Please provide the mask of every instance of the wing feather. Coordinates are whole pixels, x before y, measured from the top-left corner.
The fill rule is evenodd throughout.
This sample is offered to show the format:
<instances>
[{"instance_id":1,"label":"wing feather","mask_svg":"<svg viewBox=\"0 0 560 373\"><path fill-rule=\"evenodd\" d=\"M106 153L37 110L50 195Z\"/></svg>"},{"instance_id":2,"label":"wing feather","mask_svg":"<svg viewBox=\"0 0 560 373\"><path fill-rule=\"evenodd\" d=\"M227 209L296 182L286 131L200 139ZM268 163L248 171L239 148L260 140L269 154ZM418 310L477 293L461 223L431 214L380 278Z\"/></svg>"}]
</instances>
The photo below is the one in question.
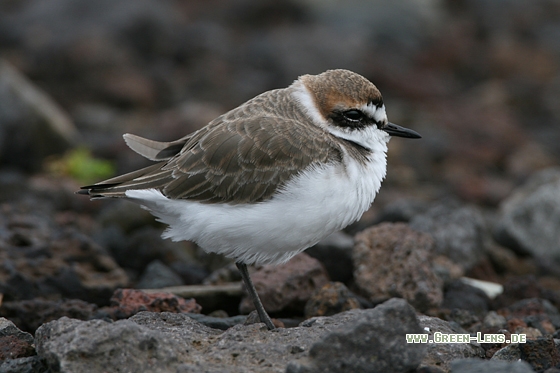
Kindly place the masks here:
<instances>
[{"instance_id":1,"label":"wing feather","mask_svg":"<svg viewBox=\"0 0 560 373\"><path fill-rule=\"evenodd\" d=\"M154 188L161 190L163 194L172 199L188 199L209 203L255 203L270 199L278 189L291 179L312 165L342 160L342 152L339 146L324 129L308 124L305 115L288 99L279 100L279 91L270 91L217 118L202 129L173 142L158 142L127 134L123 137L131 149L151 160L159 161L158 164L82 188L94 197L124 197L127 190ZM282 113L291 112L289 119Z\"/></svg>"}]
</instances>

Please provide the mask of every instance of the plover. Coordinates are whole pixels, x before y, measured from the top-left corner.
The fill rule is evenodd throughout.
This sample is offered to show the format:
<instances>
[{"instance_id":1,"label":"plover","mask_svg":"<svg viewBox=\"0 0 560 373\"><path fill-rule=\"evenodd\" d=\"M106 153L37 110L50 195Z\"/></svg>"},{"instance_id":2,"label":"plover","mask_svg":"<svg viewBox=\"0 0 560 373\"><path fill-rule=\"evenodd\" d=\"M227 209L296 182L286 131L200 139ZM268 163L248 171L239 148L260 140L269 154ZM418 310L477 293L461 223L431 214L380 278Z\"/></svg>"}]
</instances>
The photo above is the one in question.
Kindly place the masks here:
<instances>
[{"instance_id":1,"label":"plover","mask_svg":"<svg viewBox=\"0 0 560 373\"><path fill-rule=\"evenodd\" d=\"M382 96L374 84L356 73L340 69L327 71L318 75L303 75L287 88L267 91L215 119L199 130L175 141L157 142L129 134L124 134L124 140L131 149L156 163L148 167L82 188L79 193L90 195L92 199L114 197L128 199L141 205L169 227L162 236L176 241L185 240L195 241L204 251L222 254L234 259L261 320L270 329L275 328L258 296L247 269L247 265L283 263L328 235L356 221L370 207L386 173L387 144L391 136L421 138L417 132L388 122Z\"/></svg>"}]
</instances>

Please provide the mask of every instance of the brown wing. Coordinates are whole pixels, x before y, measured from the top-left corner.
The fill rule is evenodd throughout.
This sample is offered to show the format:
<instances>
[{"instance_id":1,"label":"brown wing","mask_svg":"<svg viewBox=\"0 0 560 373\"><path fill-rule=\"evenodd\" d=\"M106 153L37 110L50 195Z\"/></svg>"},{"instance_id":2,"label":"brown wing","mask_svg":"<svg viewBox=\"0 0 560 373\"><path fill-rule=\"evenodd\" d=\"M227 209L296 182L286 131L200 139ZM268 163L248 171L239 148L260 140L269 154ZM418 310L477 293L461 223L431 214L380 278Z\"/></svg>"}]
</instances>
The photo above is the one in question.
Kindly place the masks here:
<instances>
[{"instance_id":1,"label":"brown wing","mask_svg":"<svg viewBox=\"0 0 560 373\"><path fill-rule=\"evenodd\" d=\"M252 120L240 119L210 127L205 131L199 133L187 142L181 153L169 161L162 169L172 171L173 180L163 188L163 193L170 198L178 198L193 199L210 202L249 203L267 200L288 180L312 164L341 158L339 151L326 141L319 128L303 126L299 121L273 117L261 117Z\"/></svg>"},{"instance_id":2,"label":"brown wing","mask_svg":"<svg viewBox=\"0 0 560 373\"><path fill-rule=\"evenodd\" d=\"M84 188L94 197L123 197L125 190L155 188L160 189L165 196L176 199L190 199L212 203L253 203L269 199L279 187L310 165L341 159L341 152L329 142L322 130L316 127L301 124L298 120L274 117L259 117L248 120L242 116L224 121L215 121L206 127L185 138L183 142L173 142L173 151L180 151L167 161Z\"/></svg>"}]
</instances>

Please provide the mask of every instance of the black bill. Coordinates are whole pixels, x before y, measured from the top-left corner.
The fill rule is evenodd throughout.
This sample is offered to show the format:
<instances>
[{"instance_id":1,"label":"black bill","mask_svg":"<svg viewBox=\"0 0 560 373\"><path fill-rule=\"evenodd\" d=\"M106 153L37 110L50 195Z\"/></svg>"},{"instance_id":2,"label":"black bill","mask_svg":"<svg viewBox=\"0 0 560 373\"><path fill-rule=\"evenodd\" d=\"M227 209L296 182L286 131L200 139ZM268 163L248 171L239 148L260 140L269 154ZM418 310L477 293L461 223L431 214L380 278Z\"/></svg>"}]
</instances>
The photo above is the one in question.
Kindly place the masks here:
<instances>
[{"instance_id":1,"label":"black bill","mask_svg":"<svg viewBox=\"0 0 560 373\"><path fill-rule=\"evenodd\" d=\"M389 134L389 135L407 138L421 138L421 135L415 131L411 130L412 129L405 128L395 124L388 122L385 126L381 128L381 129Z\"/></svg>"}]
</instances>

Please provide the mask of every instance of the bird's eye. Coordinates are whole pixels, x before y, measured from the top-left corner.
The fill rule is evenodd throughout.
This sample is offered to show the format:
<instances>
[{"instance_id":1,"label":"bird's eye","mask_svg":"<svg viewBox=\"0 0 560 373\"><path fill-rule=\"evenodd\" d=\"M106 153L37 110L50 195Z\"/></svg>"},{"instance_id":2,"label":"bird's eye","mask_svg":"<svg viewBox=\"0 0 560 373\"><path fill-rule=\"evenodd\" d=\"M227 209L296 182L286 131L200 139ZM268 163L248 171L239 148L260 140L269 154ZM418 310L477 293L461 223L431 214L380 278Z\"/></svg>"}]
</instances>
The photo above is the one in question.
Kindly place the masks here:
<instances>
[{"instance_id":1,"label":"bird's eye","mask_svg":"<svg viewBox=\"0 0 560 373\"><path fill-rule=\"evenodd\" d=\"M347 110L349 111L345 111L343 114L345 118L351 121L358 121L362 119L363 118L363 114L361 111L357 110Z\"/></svg>"}]
</instances>

